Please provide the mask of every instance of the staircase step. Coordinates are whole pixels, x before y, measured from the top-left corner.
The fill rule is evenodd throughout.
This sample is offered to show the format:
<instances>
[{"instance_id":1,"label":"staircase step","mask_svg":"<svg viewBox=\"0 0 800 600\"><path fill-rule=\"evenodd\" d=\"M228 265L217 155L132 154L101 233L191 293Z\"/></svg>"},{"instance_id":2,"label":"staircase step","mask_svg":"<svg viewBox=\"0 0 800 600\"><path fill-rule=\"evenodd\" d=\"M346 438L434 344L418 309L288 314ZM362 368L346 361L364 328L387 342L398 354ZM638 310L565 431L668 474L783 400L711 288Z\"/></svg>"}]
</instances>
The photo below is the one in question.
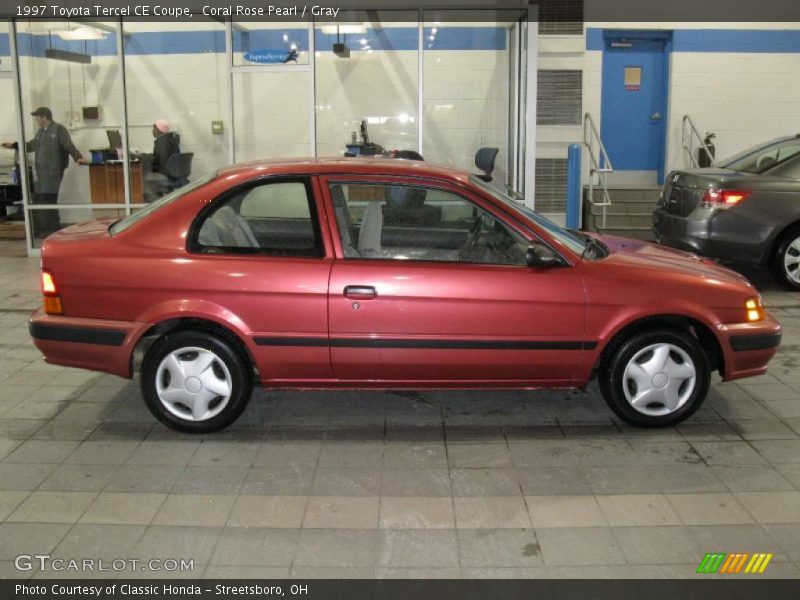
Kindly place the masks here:
<instances>
[{"instance_id":1,"label":"staircase step","mask_svg":"<svg viewBox=\"0 0 800 600\"><path fill-rule=\"evenodd\" d=\"M661 188L608 188L608 192L612 203L654 203L658 201L661 193ZM594 198L599 199L603 197L602 189L595 187L594 192ZM584 187L584 197L588 202L588 188Z\"/></svg>"}]
</instances>

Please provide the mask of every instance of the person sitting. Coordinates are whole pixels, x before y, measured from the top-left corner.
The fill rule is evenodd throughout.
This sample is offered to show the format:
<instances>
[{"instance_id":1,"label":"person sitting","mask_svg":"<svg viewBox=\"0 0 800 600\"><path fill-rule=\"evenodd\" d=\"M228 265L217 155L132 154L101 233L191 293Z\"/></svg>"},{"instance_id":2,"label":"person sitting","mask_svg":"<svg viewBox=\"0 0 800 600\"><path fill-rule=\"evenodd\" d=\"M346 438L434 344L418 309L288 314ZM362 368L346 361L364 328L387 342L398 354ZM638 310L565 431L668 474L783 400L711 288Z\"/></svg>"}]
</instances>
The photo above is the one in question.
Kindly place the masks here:
<instances>
[{"instance_id":1,"label":"person sitting","mask_svg":"<svg viewBox=\"0 0 800 600\"><path fill-rule=\"evenodd\" d=\"M152 134L155 139L152 157L152 165L149 172L145 176L145 200L149 202L179 186L180 182L172 179L167 172L167 164L170 157L180 153L180 136L171 130L171 125L166 119L158 119L153 123Z\"/></svg>"}]
</instances>

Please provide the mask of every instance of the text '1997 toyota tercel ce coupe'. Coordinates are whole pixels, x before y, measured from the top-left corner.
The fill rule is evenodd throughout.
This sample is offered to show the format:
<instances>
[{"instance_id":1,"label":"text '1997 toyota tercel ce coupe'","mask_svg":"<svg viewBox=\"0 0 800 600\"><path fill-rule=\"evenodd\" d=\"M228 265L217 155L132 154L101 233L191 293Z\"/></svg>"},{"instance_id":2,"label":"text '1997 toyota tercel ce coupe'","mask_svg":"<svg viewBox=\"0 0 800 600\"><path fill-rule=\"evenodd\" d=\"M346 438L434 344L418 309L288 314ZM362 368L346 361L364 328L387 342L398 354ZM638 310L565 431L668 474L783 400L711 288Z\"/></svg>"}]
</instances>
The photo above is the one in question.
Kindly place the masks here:
<instances>
[{"instance_id":1,"label":"text '1997 toyota tercel ce coupe'","mask_svg":"<svg viewBox=\"0 0 800 600\"><path fill-rule=\"evenodd\" d=\"M763 307L758 292L741 276L700 257L640 242L564 230L463 171L403 160L332 159L265 162L234 166L197 181L119 221L99 220L71 226L47 238L42 249L43 308L30 318L30 334L48 362L131 377L139 369L143 396L155 417L176 430L200 433L218 430L232 423L246 407L254 382L281 388L493 388L582 387L596 375L606 402L622 420L641 426L668 426L689 417L705 399L713 369L727 380L763 374L780 341L781 327Z\"/></svg>"}]
</instances>

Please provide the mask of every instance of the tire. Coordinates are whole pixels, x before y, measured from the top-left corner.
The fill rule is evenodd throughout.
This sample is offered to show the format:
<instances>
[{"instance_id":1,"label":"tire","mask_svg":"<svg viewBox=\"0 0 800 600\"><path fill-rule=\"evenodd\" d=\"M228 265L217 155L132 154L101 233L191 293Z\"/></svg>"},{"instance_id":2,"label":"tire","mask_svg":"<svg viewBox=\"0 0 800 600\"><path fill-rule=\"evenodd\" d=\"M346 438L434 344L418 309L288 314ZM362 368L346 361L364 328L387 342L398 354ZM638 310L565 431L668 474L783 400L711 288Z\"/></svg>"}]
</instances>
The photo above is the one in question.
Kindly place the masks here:
<instances>
[{"instance_id":1,"label":"tire","mask_svg":"<svg viewBox=\"0 0 800 600\"><path fill-rule=\"evenodd\" d=\"M777 282L787 289L795 291L800 291L800 225L795 225L788 230L781 238L774 252L771 263L771 268L773 276Z\"/></svg>"},{"instance_id":2,"label":"tire","mask_svg":"<svg viewBox=\"0 0 800 600\"><path fill-rule=\"evenodd\" d=\"M683 421L696 411L707 395L710 382L710 370L708 356L696 339L687 333L676 329L662 329L641 332L633 335L612 348L608 357L604 360L599 373L600 389L606 402L616 415L629 424L641 427L668 427Z\"/></svg>"},{"instance_id":3,"label":"tire","mask_svg":"<svg viewBox=\"0 0 800 600\"><path fill-rule=\"evenodd\" d=\"M240 416L250 399L252 392L252 371L248 363L231 343L221 337L204 331L185 330L164 335L149 349L142 364L140 385L144 399L149 409L157 419L172 429L182 432L200 434L219 431L232 423Z\"/></svg>"}]
</instances>

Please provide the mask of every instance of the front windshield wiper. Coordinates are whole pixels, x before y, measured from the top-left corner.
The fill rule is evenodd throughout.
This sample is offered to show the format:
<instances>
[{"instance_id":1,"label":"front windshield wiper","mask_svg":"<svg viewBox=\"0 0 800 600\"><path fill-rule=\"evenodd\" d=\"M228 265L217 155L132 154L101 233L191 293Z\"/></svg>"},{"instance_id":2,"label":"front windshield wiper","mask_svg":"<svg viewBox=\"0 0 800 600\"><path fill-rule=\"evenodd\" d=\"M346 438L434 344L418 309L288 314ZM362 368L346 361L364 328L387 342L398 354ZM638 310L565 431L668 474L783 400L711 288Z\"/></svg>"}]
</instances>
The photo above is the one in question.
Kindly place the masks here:
<instances>
[{"instance_id":1,"label":"front windshield wiper","mask_svg":"<svg viewBox=\"0 0 800 600\"><path fill-rule=\"evenodd\" d=\"M581 260L585 257L587 250L592 250L592 258L601 258L607 256L607 246L592 236L589 235L584 232L571 228L566 231L568 231L584 240L584 249L581 255Z\"/></svg>"}]
</instances>

